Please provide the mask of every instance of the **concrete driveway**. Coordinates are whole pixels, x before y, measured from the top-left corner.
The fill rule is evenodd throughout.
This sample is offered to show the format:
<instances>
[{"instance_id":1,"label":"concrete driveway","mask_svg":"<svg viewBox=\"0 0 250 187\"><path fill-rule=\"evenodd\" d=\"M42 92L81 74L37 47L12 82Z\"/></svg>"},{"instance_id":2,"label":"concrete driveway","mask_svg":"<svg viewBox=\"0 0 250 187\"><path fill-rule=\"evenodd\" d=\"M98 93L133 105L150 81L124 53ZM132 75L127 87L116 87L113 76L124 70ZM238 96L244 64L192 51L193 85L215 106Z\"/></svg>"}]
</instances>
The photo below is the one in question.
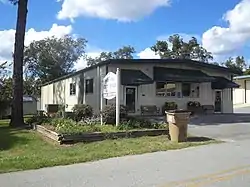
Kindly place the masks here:
<instances>
[{"instance_id":1,"label":"concrete driveway","mask_svg":"<svg viewBox=\"0 0 250 187\"><path fill-rule=\"evenodd\" d=\"M243 105L237 106L237 104L234 108L234 113L249 113L250 115L250 105L249 104L247 105Z\"/></svg>"},{"instance_id":2,"label":"concrete driveway","mask_svg":"<svg viewBox=\"0 0 250 187\"><path fill-rule=\"evenodd\" d=\"M234 110L235 114L220 114L206 115L198 117L191 119L189 127L189 132L194 135L205 136L209 137L223 140L228 141L234 141L239 140L250 139L250 106L244 106L242 107L236 107Z\"/></svg>"}]
</instances>

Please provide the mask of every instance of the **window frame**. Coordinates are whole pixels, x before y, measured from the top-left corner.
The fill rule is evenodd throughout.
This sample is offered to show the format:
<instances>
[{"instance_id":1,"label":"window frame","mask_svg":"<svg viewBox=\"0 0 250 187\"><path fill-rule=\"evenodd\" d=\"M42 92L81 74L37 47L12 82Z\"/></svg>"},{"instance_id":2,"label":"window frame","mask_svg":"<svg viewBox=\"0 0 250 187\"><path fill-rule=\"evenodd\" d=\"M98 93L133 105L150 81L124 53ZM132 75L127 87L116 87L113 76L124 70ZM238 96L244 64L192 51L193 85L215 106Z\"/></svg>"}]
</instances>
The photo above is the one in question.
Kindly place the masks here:
<instances>
[{"instance_id":1,"label":"window frame","mask_svg":"<svg viewBox=\"0 0 250 187\"><path fill-rule=\"evenodd\" d=\"M94 79L92 78L88 79L86 79L85 82L85 93L88 94L93 94L94 92ZM89 88L89 86L91 82L91 86Z\"/></svg>"},{"instance_id":2,"label":"window frame","mask_svg":"<svg viewBox=\"0 0 250 187\"><path fill-rule=\"evenodd\" d=\"M181 91L182 97L191 97L192 93L192 84L191 83L187 83L185 82L181 84ZM184 95L183 93L185 92L183 90L184 86L182 85L189 85L189 95Z\"/></svg>"},{"instance_id":3,"label":"window frame","mask_svg":"<svg viewBox=\"0 0 250 187\"><path fill-rule=\"evenodd\" d=\"M76 94L76 83L72 83L74 82L70 83L70 84L69 90L70 88L69 92L70 97L71 96L75 96Z\"/></svg>"},{"instance_id":4,"label":"window frame","mask_svg":"<svg viewBox=\"0 0 250 187\"><path fill-rule=\"evenodd\" d=\"M159 97L177 97L178 93L177 92L177 83L175 82L156 82L155 85L155 95ZM165 91L166 92L162 91L164 92L160 92L156 91L160 89L159 87L157 90L157 84L164 84L164 87L166 86L165 85L172 84L176 85L175 86L175 91L171 92L167 92L167 88L165 88ZM170 95L167 94L171 93L170 94ZM158 93L163 93L161 94ZM163 87L162 89L164 89Z\"/></svg>"}]
</instances>

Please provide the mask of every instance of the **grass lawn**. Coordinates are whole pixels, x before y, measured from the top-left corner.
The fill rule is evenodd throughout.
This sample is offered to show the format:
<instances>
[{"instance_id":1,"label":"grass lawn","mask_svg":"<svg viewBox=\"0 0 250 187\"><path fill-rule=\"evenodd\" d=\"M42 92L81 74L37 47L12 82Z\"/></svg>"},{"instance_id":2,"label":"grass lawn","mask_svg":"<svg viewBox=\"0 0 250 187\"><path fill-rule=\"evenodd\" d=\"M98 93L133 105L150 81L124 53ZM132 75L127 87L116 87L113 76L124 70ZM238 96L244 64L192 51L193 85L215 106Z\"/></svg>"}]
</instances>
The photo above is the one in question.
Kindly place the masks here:
<instances>
[{"instance_id":1,"label":"grass lawn","mask_svg":"<svg viewBox=\"0 0 250 187\"><path fill-rule=\"evenodd\" d=\"M146 137L130 139L111 140L107 140L100 142L96 142L87 144L81 143L69 146L60 146L44 138L39 134L31 130L24 130L10 129L8 126L8 120L0 121L0 173L22 170L33 169L52 166L70 164L90 161L125 155L140 154L150 152L163 151L167 150L184 148L192 146L203 145L217 142L214 140L206 140L200 141L194 140L184 143L171 143L166 136L152 137Z\"/></svg>"}]
</instances>

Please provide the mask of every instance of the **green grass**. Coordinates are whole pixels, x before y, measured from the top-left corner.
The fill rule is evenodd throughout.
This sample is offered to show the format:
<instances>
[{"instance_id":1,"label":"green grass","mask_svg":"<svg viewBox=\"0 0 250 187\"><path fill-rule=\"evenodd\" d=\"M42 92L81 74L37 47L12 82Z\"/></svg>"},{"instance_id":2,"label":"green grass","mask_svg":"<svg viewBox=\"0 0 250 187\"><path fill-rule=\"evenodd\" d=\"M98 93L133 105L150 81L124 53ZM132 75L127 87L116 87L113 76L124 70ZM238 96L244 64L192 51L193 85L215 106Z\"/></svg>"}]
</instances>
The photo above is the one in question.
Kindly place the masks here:
<instances>
[{"instance_id":1,"label":"green grass","mask_svg":"<svg viewBox=\"0 0 250 187\"><path fill-rule=\"evenodd\" d=\"M120 156L138 154L150 152L163 151L184 148L192 146L203 145L217 142L213 140L205 140L200 142L196 140L184 143L171 143L166 136L152 137L146 137L130 139L108 140L86 144L82 143L68 146L60 146L44 138L36 132L31 130L24 130L10 129L8 126L8 120L0 121L0 173L23 170L40 168L59 165L65 165L70 164L90 161Z\"/></svg>"}]
</instances>

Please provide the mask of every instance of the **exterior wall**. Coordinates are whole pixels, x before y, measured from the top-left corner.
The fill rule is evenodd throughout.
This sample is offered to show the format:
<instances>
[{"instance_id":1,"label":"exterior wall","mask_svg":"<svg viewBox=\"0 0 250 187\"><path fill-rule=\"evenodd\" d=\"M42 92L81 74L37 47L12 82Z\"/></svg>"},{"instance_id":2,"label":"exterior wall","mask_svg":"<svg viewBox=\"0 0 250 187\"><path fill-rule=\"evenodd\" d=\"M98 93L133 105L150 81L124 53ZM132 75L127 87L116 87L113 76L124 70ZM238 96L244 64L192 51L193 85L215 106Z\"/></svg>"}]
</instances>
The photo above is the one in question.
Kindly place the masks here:
<instances>
[{"instance_id":1,"label":"exterior wall","mask_svg":"<svg viewBox=\"0 0 250 187\"><path fill-rule=\"evenodd\" d=\"M243 79L239 80L235 80L233 81L241 86L239 88L235 88L233 91L233 104L241 104L245 103L245 80Z\"/></svg>"},{"instance_id":2,"label":"exterior wall","mask_svg":"<svg viewBox=\"0 0 250 187\"><path fill-rule=\"evenodd\" d=\"M48 98L47 100L48 96L48 85L44 86L41 88L41 110L45 110L45 104L48 104Z\"/></svg>"},{"instance_id":3,"label":"exterior wall","mask_svg":"<svg viewBox=\"0 0 250 187\"><path fill-rule=\"evenodd\" d=\"M93 69L84 73L84 80L89 79L93 79L93 93L85 94L83 95L85 95L83 103L86 104L88 104L92 106L95 113L98 113L100 109L100 83L98 79L99 77L99 68L94 68L96 69ZM86 93L86 87L84 90L84 93ZM98 70L98 75L97 73ZM85 85L85 82L84 83Z\"/></svg>"},{"instance_id":4,"label":"exterior wall","mask_svg":"<svg viewBox=\"0 0 250 187\"><path fill-rule=\"evenodd\" d=\"M114 64L106 66L106 65L92 69L88 71L70 78L56 82L46 86L42 87L41 105L43 110L45 110L45 104L61 104L65 103L67 106L65 111L71 111L73 106L80 103L87 104L91 105L95 113L99 113L101 106L101 102L104 107L107 104L115 104L115 99L109 100L101 99L101 81L107 73L111 71L115 73L117 68L124 69L139 69L147 75L153 79L153 66L174 68L191 69L196 69L186 65L174 64L162 65L164 64L136 64ZM146 85L142 85L137 87L136 108L137 114L140 114L140 105L156 105L160 108L165 102L170 101L176 102L180 108L185 109L188 101L199 101L203 105L207 105L211 104L214 105L215 97L214 90L211 89L211 83L199 83L200 91L199 98L184 97L180 98L176 97L164 97L156 96L156 83ZM222 90L223 106L222 105L223 112L228 113L233 112L233 106L231 94L231 89ZM226 78L230 79L231 75L229 74L223 74L218 71L205 68L201 70L209 75L214 76L222 76ZM86 94L86 89L85 80L87 79L93 79L93 84L94 92L90 94ZM76 82L76 93L74 96L70 96L70 83ZM121 104L125 104L125 92L126 86L121 86ZM181 83L176 83L177 91L181 91Z\"/></svg>"},{"instance_id":5,"label":"exterior wall","mask_svg":"<svg viewBox=\"0 0 250 187\"><path fill-rule=\"evenodd\" d=\"M223 113L233 113L233 103L231 99L232 98L231 93L232 95L231 89L224 89L222 93L222 101L223 99L222 104L222 109Z\"/></svg>"},{"instance_id":6,"label":"exterior wall","mask_svg":"<svg viewBox=\"0 0 250 187\"><path fill-rule=\"evenodd\" d=\"M81 74L78 74L72 77L53 83L42 87L41 95L41 108L42 110L46 110L45 105L48 104L65 104L66 106L65 111L70 112L76 103L77 104L88 104L92 106L95 113L99 112L100 110L100 94L99 69L101 69L102 68L98 68L91 70ZM84 94L86 93L85 80L87 79L93 79L93 84L94 92L92 93ZM76 94L74 95L70 95L70 84L72 83L76 83Z\"/></svg>"},{"instance_id":7,"label":"exterior wall","mask_svg":"<svg viewBox=\"0 0 250 187\"><path fill-rule=\"evenodd\" d=\"M211 83L199 83L200 89L200 94L199 98L183 97L180 98L176 97L166 97L156 96L156 83L146 85L142 85L137 87L137 99L136 110L139 115L140 109L140 105L155 105L161 108L164 103L170 101L176 102L180 109L186 109L187 101L199 101L203 105L214 105L215 98L215 94L213 89L211 89ZM195 69L200 70L200 69L192 67L186 65L174 64L169 65L155 64L128 64L130 65L124 64L113 64L109 66L107 70L115 73L117 68L124 69L140 69L144 73L153 79L153 66L162 67L174 68L191 69ZM231 94L231 89L222 90L222 100L223 98L222 106L223 112L228 113L233 112L233 106ZM205 68L203 68L202 71L207 74L213 76L220 76L229 79L231 78L231 75L226 73L224 74L218 71ZM126 86L121 86L121 104L125 104L125 90ZM181 83L176 83L177 88L177 92L181 90ZM113 99L108 101L108 104L115 103L115 99Z\"/></svg>"},{"instance_id":8,"label":"exterior wall","mask_svg":"<svg viewBox=\"0 0 250 187\"><path fill-rule=\"evenodd\" d=\"M246 82L245 87L246 85L245 92L246 96L245 99L246 101L245 102L249 104L250 102L250 80L246 80Z\"/></svg>"}]
</instances>

